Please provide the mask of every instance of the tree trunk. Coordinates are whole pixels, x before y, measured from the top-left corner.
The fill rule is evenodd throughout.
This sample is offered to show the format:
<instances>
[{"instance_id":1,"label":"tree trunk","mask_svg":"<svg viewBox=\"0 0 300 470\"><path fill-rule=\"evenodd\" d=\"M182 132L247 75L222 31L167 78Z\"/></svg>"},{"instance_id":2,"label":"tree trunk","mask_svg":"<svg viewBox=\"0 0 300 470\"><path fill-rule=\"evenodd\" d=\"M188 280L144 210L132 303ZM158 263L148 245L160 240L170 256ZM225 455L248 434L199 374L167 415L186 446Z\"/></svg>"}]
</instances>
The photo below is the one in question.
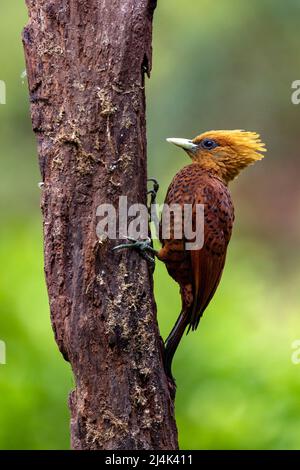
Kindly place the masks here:
<instances>
[{"instance_id":1,"label":"tree trunk","mask_svg":"<svg viewBox=\"0 0 300 470\"><path fill-rule=\"evenodd\" d=\"M151 56L152 18L157 0L27 0L30 18L23 35L29 85L33 128L37 136L39 160L42 177L42 207L44 222L45 269L51 310L51 318L57 344L65 359L71 363L77 388L70 393L71 425L71 440L73 449L176 449L178 444L173 405L163 367L161 341L157 324L152 277L146 261L133 251L111 252L117 241L100 242L96 235L97 207L103 203L111 203L118 209L119 196L126 195L129 203L146 203L146 150L144 74L150 74Z\"/></svg>"}]
</instances>

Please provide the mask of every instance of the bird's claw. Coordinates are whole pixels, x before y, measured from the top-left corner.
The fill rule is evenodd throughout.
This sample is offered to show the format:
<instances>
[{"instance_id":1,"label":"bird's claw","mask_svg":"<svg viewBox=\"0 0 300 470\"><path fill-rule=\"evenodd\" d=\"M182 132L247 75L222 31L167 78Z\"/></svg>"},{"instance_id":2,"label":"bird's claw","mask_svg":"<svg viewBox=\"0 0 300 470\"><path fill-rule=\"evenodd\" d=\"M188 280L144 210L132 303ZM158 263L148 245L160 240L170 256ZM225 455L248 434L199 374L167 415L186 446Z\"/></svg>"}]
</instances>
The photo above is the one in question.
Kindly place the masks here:
<instances>
[{"instance_id":1,"label":"bird's claw","mask_svg":"<svg viewBox=\"0 0 300 470\"><path fill-rule=\"evenodd\" d=\"M133 238L128 236L129 237L123 237L125 238L132 243L126 243L118 245L111 250L115 251L121 249L126 249L131 248L137 250L141 256L145 259L153 266L155 266L155 261L154 257L150 256L148 252L149 251L155 255L157 251L153 249L151 240L148 236L146 240L137 240Z\"/></svg>"},{"instance_id":2,"label":"bird's claw","mask_svg":"<svg viewBox=\"0 0 300 470\"><path fill-rule=\"evenodd\" d=\"M151 200L150 205L155 204L156 200L156 198L159 188L159 184L155 178L150 178L146 180L149 181L153 183L153 186L151 190L147 191L148 192L146 193L151 195Z\"/></svg>"}]
</instances>

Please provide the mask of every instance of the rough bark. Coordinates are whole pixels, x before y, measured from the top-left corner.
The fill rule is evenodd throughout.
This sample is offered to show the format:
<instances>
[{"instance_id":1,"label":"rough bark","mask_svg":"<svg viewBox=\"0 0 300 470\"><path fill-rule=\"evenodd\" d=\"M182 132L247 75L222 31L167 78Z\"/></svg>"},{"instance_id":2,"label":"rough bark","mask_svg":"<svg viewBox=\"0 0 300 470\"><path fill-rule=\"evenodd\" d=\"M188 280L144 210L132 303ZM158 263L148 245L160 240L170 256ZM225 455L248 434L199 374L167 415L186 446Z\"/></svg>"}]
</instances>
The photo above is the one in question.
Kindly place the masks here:
<instances>
[{"instance_id":1,"label":"rough bark","mask_svg":"<svg viewBox=\"0 0 300 470\"><path fill-rule=\"evenodd\" d=\"M128 203L146 203L146 150L144 74L150 74L152 21L156 0L27 0L30 19L23 33L31 106L33 128L37 137L39 160L43 184L41 205L43 210L45 267L53 327L57 343L65 359L71 363L76 385L70 395L71 423L71 440L73 449L176 449L178 444L173 402L170 396L162 362L161 343L156 318L156 308L153 294L152 275L145 260L133 251L111 252L116 241L99 242L96 235L96 208L103 203L112 203L117 208L119 195L128 195Z\"/></svg>"}]
</instances>

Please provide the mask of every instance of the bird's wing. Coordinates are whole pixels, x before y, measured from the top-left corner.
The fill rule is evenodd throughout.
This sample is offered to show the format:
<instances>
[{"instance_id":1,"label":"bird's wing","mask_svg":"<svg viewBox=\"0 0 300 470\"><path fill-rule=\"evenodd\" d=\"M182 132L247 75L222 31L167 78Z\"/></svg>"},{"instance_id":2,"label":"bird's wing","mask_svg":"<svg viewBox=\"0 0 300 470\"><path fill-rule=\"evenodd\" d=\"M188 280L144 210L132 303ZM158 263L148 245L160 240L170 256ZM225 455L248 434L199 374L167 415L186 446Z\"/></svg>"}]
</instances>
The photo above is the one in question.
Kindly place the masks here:
<instances>
[{"instance_id":1,"label":"bird's wing","mask_svg":"<svg viewBox=\"0 0 300 470\"><path fill-rule=\"evenodd\" d=\"M196 190L193 205L193 219L196 208L196 204L204 204L204 244L202 249L190 251L192 271L193 275L193 304L190 311L190 315L189 328L196 329L203 313L213 296L220 281L225 262L227 247L231 234L234 215L233 207L229 193L226 187L220 181L216 180Z\"/></svg>"}]
</instances>

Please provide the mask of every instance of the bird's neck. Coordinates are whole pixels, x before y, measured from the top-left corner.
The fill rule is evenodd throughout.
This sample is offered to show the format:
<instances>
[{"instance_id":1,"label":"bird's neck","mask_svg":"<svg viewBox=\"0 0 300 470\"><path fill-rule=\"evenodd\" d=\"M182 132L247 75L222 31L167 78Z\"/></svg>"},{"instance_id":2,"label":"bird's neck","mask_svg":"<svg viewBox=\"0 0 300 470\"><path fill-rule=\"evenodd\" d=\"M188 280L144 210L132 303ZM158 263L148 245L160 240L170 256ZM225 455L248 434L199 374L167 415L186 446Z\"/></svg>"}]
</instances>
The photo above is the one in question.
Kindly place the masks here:
<instances>
[{"instance_id":1,"label":"bird's neck","mask_svg":"<svg viewBox=\"0 0 300 470\"><path fill-rule=\"evenodd\" d=\"M201 169L202 171L207 173L212 177L219 179L221 182L227 186L230 180L227 177L226 169L221 167L214 162L212 161L204 161L202 162L194 161L193 164L198 165Z\"/></svg>"}]
</instances>

